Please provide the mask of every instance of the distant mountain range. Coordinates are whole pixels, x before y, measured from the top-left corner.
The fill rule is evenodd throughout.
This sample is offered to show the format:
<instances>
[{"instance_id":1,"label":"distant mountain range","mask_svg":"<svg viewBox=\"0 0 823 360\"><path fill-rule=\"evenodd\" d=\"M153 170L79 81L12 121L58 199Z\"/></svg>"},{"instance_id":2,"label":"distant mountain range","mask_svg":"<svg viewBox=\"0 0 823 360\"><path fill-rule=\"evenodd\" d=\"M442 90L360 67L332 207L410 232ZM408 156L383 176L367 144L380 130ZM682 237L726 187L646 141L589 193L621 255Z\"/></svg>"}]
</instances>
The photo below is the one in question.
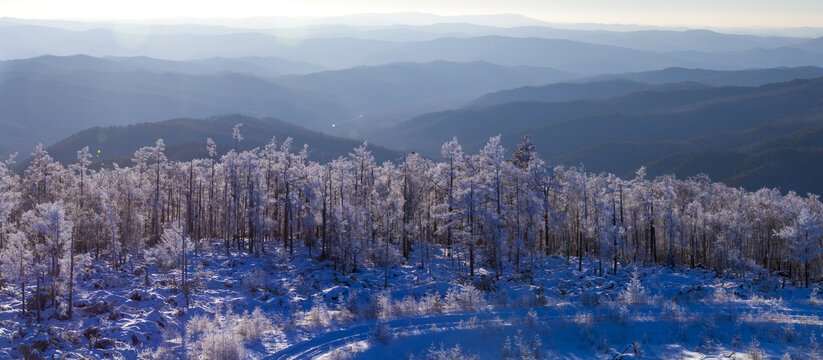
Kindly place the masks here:
<instances>
[{"instance_id":1,"label":"distant mountain range","mask_svg":"<svg viewBox=\"0 0 823 360\"><path fill-rule=\"evenodd\" d=\"M784 82L795 79L807 79L819 77L823 77L823 68L810 66L798 67L782 67L726 71L686 68L670 68L659 70L631 73L600 75L576 80L575 82L582 83L597 81L618 79L623 80L630 80L655 85L659 85L686 82L695 82L715 86L758 86L770 83Z\"/></svg>"},{"instance_id":2,"label":"distant mountain range","mask_svg":"<svg viewBox=\"0 0 823 360\"><path fill-rule=\"evenodd\" d=\"M372 127L375 121L383 123L408 119L413 116L434 110L458 107L476 97L491 91L519 86L552 83L579 77L579 75L541 67L506 67L485 62L462 63L441 61L428 63L393 63L388 65L368 66L296 76L285 76L272 80L278 84L315 93L332 94L338 102L347 106L358 119Z\"/></svg>"},{"instance_id":3,"label":"distant mountain range","mask_svg":"<svg viewBox=\"0 0 823 360\"><path fill-rule=\"evenodd\" d=\"M0 23L0 59L20 59L49 54L130 57L144 56L170 60L193 60L218 57L226 58L273 57L303 65L294 65L290 72L306 73L306 65L337 69L366 65L381 65L396 62L430 62L440 60L459 62L484 61L503 66L525 66L548 67L563 71L590 75L659 69L674 66L729 70L756 67L799 66L822 66L820 39L727 34L703 30L680 31L664 30L621 31L556 29L539 24L507 28L457 23L413 26L332 26L291 29L234 29L192 25L190 31L183 25L160 27L155 33L136 26L118 28L102 23L100 27L64 26L47 22L6 20ZM235 64L231 71L261 71L253 64Z\"/></svg>"},{"instance_id":4,"label":"distant mountain range","mask_svg":"<svg viewBox=\"0 0 823 360\"><path fill-rule=\"evenodd\" d=\"M522 67L511 68L487 63L452 63L441 61L426 64L404 63L272 78L221 71L214 72L214 67L228 63L239 64L266 63L266 59L211 59L203 61L182 62L144 58L99 58L78 55L65 57L46 56L29 59L0 62L0 124L5 124L0 139L7 147L7 151L26 151L39 142L50 144L74 132L93 126L122 125L181 117L203 118L222 114L237 113L258 117L276 117L317 131L357 138L359 129L394 122L433 110L456 107L485 92L531 84L537 84L568 79L574 75L546 68ZM270 66L276 68L280 62L276 60Z\"/></svg>"},{"instance_id":5,"label":"distant mountain range","mask_svg":"<svg viewBox=\"0 0 823 360\"><path fill-rule=\"evenodd\" d=\"M770 83L784 82L795 79L807 79L823 77L823 68L813 67L785 67L765 69L730 71L723 71L696 69L674 68L645 72L595 76L563 83L558 83L539 86L528 86L489 93L482 96L470 103L469 107L479 107L512 102L532 101L545 102L556 102L611 97L639 91L649 91L698 90L716 86L758 86Z\"/></svg>"},{"instance_id":6,"label":"distant mountain range","mask_svg":"<svg viewBox=\"0 0 823 360\"><path fill-rule=\"evenodd\" d=\"M660 89L664 90L685 89L700 89L713 87L705 84L693 82L687 82L659 85L653 85L625 79L615 79L582 83L560 83L541 86L529 86L489 93L478 98L470 103L468 107L482 107L513 102L524 102L528 101L545 102L563 102L584 99L606 98L644 90Z\"/></svg>"},{"instance_id":7,"label":"distant mountain range","mask_svg":"<svg viewBox=\"0 0 823 360\"><path fill-rule=\"evenodd\" d=\"M5 124L0 140L12 150L24 151L38 142L50 144L71 133L93 126L121 125L180 117L208 117L216 114L241 113L258 116L276 116L287 118L296 123L315 124L333 122L337 114L345 113L345 109L323 96L286 88L259 78L236 74L214 75L195 75L138 71L132 72L97 72L75 71L46 74L14 71L0 74L0 123Z\"/></svg>"},{"instance_id":8,"label":"distant mountain range","mask_svg":"<svg viewBox=\"0 0 823 360\"><path fill-rule=\"evenodd\" d=\"M467 152L477 151L493 134L502 133L504 144L511 150L524 135L531 135L539 153L551 163L583 166L594 172L607 171L629 176L640 166L648 165L650 175L674 173L680 176L691 176L704 171L714 179L754 189L764 186L775 186L783 189L823 193L823 185L810 181L797 172L800 164L806 164L806 172L816 172L809 167L821 165L818 150L823 148L820 129L823 124L823 77L747 87L676 86L646 85L628 80L614 80L585 84L565 84L520 90L542 89L551 102L534 101L536 91L521 91L528 101L520 101L509 92L505 92L508 102L485 106L477 105L490 99L490 94L474 102L475 107L423 115L402 123L373 138L437 157L440 145L456 134ZM557 94L545 90L572 89L576 87L591 88L592 98L582 98L583 90L573 100L563 102ZM784 169L781 176L770 175L773 169ZM717 73L728 79L736 79L728 73ZM598 93L598 89L619 94ZM776 69L776 73L786 73L786 69Z\"/></svg>"},{"instance_id":9,"label":"distant mountain range","mask_svg":"<svg viewBox=\"0 0 823 360\"><path fill-rule=\"evenodd\" d=\"M228 73L235 73L263 77L273 77L292 74L302 74L328 70L325 67L273 57L262 57L228 58L219 57L187 61L176 61L153 58L143 56L133 57L113 57L97 58L85 55L63 56L44 55L33 58L4 61L0 61L0 72L6 73L13 72L28 72L46 74L62 73L72 71L101 72L133 72L142 71L160 73L175 73L199 75L216 75Z\"/></svg>"}]
</instances>

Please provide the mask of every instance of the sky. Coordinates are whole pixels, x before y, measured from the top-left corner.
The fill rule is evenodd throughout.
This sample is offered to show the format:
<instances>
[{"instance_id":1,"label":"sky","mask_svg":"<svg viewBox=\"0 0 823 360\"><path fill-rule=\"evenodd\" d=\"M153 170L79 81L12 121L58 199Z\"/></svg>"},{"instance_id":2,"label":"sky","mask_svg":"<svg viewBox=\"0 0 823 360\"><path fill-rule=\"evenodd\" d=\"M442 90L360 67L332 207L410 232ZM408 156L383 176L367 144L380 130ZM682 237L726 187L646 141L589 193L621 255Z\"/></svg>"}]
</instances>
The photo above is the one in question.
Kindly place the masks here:
<instances>
[{"instance_id":1,"label":"sky","mask_svg":"<svg viewBox=\"0 0 823 360\"><path fill-rule=\"evenodd\" d=\"M48 19L121 20L183 17L206 18L237 18L262 16L321 17L366 13L421 12L443 15L519 14L553 23L587 23L701 27L823 27L823 0L563 0L402 0L187 0L0 0L0 17Z\"/></svg>"}]
</instances>

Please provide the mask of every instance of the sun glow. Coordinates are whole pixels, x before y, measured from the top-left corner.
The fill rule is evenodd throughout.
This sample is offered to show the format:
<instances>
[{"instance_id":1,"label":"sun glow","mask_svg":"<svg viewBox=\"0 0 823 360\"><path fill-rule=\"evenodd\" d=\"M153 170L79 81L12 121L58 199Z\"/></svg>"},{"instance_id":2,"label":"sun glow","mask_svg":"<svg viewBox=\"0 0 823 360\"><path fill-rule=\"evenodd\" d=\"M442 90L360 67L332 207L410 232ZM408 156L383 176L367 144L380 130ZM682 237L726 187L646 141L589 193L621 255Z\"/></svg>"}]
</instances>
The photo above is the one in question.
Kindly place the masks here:
<instances>
[{"instance_id":1,"label":"sun glow","mask_svg":"<svg viewBox=\"0 0 823 360\"><path fill-rule=\"evenodd\" d=\"M423 12L441 15L520 14L549 22L564 23L593 23L737 27L823 27L823 2L816 0L727 0L720 2L709 0L629 0L618 2L611 0L580 0L576 1L544 0L515 0L504 2L493 0L456 0L447 2L431 0L420 0L413 2L393 0L354 0L350 1L324 0L287 1L279 0L141 0L1 0L0 5L0 16L18 18L97 20L122 20L196 18L238 18L278 16L287 17L324 17L363 13Z\"/></svg>"}]
</instances>

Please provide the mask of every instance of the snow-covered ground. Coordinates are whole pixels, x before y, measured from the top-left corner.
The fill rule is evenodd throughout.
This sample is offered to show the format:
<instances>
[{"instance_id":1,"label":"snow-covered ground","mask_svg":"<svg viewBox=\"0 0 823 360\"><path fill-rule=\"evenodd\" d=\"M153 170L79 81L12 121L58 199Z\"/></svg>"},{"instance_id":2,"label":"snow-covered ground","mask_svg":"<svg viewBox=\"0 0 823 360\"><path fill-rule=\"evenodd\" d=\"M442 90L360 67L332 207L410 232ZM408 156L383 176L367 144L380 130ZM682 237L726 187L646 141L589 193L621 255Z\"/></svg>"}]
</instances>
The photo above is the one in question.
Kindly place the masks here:
<instances>
[{"instance_id":1,"label":"snow-covered ground","mask_svg":"<svg viewBox=\"0 0 823 360\"><path fill-rule=\"evenodd\" d=\"M143 264L135 260L115 269L94 262L83 268L75 289L75 307L73 320L52 319L52 309L44 310L42 323L20 316L19 288L7 283L0 293L0 359L37 358L154 358L349 359L441 359L464 358L491 359L610 359L634 357L655 359L806 358L823 357L823 301L814 289L794 288L769 275L729 278L710 271L655 266L619 268L616 275L605 262L602 275L596 260L586 259L580 272L575 258L546 257L536 259L532 285L527 273L518 274L512 264L498 281L482 269L473 281L441 254L430 249L431 258L421 267L420 252L411 255L408 265L389 269L388 289L383 289L384 271L379 267L346 274L335 271L330 263L318 261L299 249L293 257L277 249L256 257L240 252L223 255L217 242L212 252L191 255L189 307L181 289L179 271L164 273L150 265L147 285Z\"/></svg>"}]
</instances>

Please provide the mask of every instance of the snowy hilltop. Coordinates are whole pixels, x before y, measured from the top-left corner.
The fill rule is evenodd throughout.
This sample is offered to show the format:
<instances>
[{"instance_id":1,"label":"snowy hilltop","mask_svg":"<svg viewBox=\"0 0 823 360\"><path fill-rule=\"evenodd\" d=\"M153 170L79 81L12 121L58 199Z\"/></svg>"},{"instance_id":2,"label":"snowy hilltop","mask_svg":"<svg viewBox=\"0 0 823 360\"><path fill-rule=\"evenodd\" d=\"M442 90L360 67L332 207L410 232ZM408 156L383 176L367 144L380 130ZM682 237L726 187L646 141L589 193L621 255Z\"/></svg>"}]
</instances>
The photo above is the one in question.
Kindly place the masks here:
<instances>
[{"instance_id":1,"label":"snowy hilltop","mask_svg":"<svg viewBox=\"0 0 823 360\"><path fill-rule=\"evenodd\" d=\"M385 359L704 358L816 358L823 355L820 293L823 205L817 196L767 189L751 192L711 182L708 176L647 178L643 167L631 179L588 173L582 168L549 166L538 156L529 137L524 137L510 157L496 135L476 154L465 154L456 138L444 144L438 161L412 153L378 165L365 143L347 156L325 163L309 161L310 148L296 146L290 138L253 149L243 149L242 123L233 130L234 148L220 155L212 139L203 139L207 157L186 162L168 161L163 140L134 152L131 165L90 169L92 155L87 147L77 152L77 161L64 167L39 146L20 175L12 170L14 158L0 164L0 358L251 359Z\"/></svg>"}]
</instances>

